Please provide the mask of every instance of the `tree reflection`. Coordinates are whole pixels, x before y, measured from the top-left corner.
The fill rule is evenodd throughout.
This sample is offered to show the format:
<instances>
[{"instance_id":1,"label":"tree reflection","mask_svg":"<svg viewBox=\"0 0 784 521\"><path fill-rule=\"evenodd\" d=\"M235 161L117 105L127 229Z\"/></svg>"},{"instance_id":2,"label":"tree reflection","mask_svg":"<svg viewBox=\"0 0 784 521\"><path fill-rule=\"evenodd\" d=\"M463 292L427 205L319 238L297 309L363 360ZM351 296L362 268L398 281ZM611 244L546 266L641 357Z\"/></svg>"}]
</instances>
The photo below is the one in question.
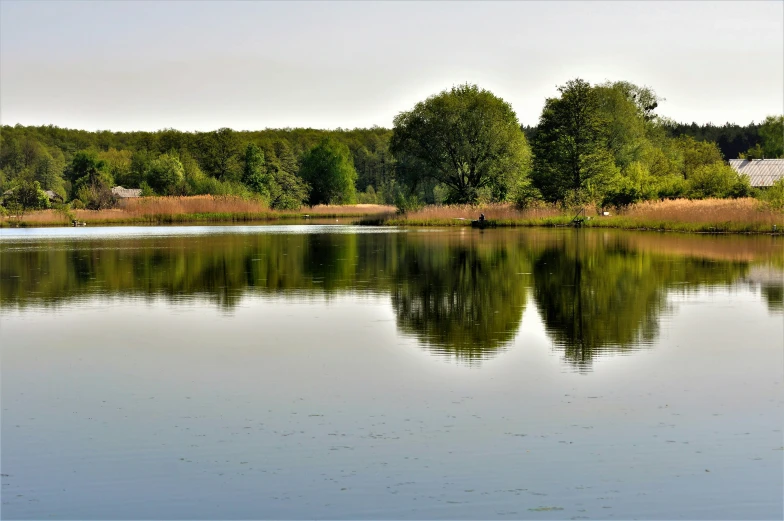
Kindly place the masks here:
<instances>
[{"instance_id":1,"label":"tree reflection","mask_svg":"<svg viewBox=\"0 0 784 521\"><path fill-rule=\"evenodd\" d=\"M279 299L329 299L341 293L389 295L399 330L434 352L468 362L494 356L512 341L520 326L528 292L531 288L547 333L569 362L586 369L598 355L633 351L656 340L661 315L668 312L668 295L746 282L758 284L771 312L782 311L782 252L760 241L689 239L636 234L502 230L456 232L416 233L233 234L131 239L3 243L0 258L0 308L51 306L91 297L210 301L229 313L248 295ZM756 257L775 264L773 272L752 260Z\"/></svg>"},{"instance_id":2,"label":"tree reflection","mask_svg":"<svg viewBox=\"0 0 784 521\"><path fill-rule=\"evenodd\" d=\"M563 350L565 359L579 368L587 368L596 357L606 354L627 352L650 345L658 335L660 316L669 309L667 294L701 286L711 287L721 284L730 284L744 273L748 263L732 262L715 262L699 258L680 256L669 256L630 249L624 240L617 239L601 245L587 241L584 235L577 233L556 247L547 248L534 263L534 295L547 332L557 347Z\"/></svg>"},{"instance_id":3,"label":"tree reflection","mask_svg":"<svg viewBox=\"0 0 784 521\"><path fill-rule=\"evenodd\" d=\"M415 337L422 343L439 354L444 354L468 361L483 359L494 354L513 339L518 329L526 302L525 279L519 274L530 266L527 260L515 254L512 247L501 244L488 245L467 243L441 244L428 247L419 241L402 243L397 255L399 263L391 290L391 297L399 329Z\"/></svg>"}]
</instances>

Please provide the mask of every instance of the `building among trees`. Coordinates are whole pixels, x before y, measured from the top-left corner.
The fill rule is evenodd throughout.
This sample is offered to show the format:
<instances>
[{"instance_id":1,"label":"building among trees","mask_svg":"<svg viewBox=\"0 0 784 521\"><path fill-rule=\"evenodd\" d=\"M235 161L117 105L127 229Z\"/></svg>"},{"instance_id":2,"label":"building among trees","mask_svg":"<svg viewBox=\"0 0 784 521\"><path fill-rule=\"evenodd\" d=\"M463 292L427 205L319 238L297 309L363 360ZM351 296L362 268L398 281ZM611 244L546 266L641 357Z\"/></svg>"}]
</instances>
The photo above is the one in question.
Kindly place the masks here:
<instances>
[{"instance_id":1,"label":"building among trees","mask_svg":"<svg viewBox=\"0 0 784 521\"><path fill-rule=\"evenodd\" d=\"M778 181L784 178L784 159L731 159L728 164L740 174L738 175L746 175L749 179L750 185L755 188L766 188L771 186Z\"/></svg>"}]
</instances>

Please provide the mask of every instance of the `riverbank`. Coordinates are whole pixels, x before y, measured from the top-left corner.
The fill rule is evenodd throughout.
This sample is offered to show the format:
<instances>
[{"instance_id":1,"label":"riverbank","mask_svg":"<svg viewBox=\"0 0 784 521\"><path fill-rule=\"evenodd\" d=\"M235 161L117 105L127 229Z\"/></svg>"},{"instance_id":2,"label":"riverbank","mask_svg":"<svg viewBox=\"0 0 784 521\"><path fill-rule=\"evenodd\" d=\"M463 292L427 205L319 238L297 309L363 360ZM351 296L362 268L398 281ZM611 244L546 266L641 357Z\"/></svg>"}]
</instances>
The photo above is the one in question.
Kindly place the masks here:
<instances>
[{"instance_id":1,"label":"riverbank","mask_svg":"<svg viewBox=\"0 0 784 521\"><path fill-rule=\"evenodd\" d=\"M753 198L736 199L675 200L640 203L616 214L600 215L592 208L586 208L584 213L568 212L552 205L520 210L509 204L499 204L479 206L431 206L399 215L393 206L363 204L357 205L323 205L297 210L271 210L260 202L228 197L199 196L195 197L165 197L143 198L127 201L120 208L101 210L48 210L29 212L21 216L5 216L0 221L0 227L40 227L71 226L74 220L89 226L114 225L158 225L163 224L265 222L308 219L352 219L359 224L380 226L449 227L469 226L484 212L488 227L573 227L576 216L583 227L651 231L666 231L696 233L784 233L784 212L772 210Z\"/></svg>"},{"instance_id":2,"label":"riverbank","mask_svg":"<svg viewBox=\"0 0 784 521\"><path fill-rule=\"evenodd\" d=\"M480 207L462 206L432 206L416 211L377 220L371 224L397 226L469 226L482 212L486 217L486 227L558 227L573 226L576 217L583 227L703 233L772 233L781 234L784 230L784 213L766 208L756 198L736 199L674 200L640 203L617 214L611 211L608 215L600 215L593 209L586 208L584 213L566 212L554 206L548 206L519 210L510 205L489 205Z\"/></svg>"},{"instance_id":3,"label":"riverbank","mask_svg":"<svg viewBox=\"0 0 784 521\"><path fill-rule=\"evenodd\" d=\"M133 225L149 225L199 223L264 222L300 219L357 218L384 219L394 214L395 208L391 206L363 204L355 205L321 205L294 210L272 210L261 202L233 197L193 196L189 197L150 197L122 201L119 208L99 210L47 210L28 212L20 216L4 216L0 221L1 227L41 227L70 226L75 221L93 226L126 224Z\"/></svg>"}]
</instances>

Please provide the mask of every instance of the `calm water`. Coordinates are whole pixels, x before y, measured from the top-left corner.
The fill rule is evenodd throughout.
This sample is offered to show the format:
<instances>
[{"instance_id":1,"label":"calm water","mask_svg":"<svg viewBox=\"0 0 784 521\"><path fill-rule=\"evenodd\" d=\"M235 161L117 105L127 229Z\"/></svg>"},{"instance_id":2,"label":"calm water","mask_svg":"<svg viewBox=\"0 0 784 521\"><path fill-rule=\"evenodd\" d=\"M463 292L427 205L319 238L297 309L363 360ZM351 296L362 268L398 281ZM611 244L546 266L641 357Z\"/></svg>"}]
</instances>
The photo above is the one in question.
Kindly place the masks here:
<instances>
[{"instance_id":1,"label":"calm water","mask_svg":"<svg viewBox=\"0 0 784 521\"><path fill-rule=\"evenodd\" d=\"M784 452L784 242L771 237L715 237L574 230L396 230L342 226L267 226L0 230L0 336L2 343L2 519L260 519L264 518L507 519L782 519Z\"/></svg>"}]
</instances>

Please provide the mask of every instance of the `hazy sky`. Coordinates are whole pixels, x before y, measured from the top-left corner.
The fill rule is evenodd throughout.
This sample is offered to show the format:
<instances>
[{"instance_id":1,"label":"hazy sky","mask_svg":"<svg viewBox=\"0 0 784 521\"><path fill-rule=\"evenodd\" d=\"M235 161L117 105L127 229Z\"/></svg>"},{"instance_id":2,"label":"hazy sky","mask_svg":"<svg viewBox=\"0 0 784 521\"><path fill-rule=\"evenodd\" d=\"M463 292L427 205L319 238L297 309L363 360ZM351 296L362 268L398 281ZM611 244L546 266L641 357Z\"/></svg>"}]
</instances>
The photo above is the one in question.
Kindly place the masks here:
<instances>
[{"instance_id":1,"label":"hazy sky","mask_svg":"<svg viewBox=\"0 0 784 521\"><path fill-rule=\"evenodd\" d=\"M83 129L152 130L169 127L185 130L208 130L226 126L241 129L309 126L317 128L391 126L394 115L428 96L459 83L474 82L510 102L524 124L536 124L545 98L556 95L556 86L579 76L593 83L619 79L651 87L666 99L657 112L679 121L748 123L784 111L784 1L702 2L451 2L177 2L115 1L57 2L0 0L0 123L47 124Z\"/></svg>"}]
</instances>

